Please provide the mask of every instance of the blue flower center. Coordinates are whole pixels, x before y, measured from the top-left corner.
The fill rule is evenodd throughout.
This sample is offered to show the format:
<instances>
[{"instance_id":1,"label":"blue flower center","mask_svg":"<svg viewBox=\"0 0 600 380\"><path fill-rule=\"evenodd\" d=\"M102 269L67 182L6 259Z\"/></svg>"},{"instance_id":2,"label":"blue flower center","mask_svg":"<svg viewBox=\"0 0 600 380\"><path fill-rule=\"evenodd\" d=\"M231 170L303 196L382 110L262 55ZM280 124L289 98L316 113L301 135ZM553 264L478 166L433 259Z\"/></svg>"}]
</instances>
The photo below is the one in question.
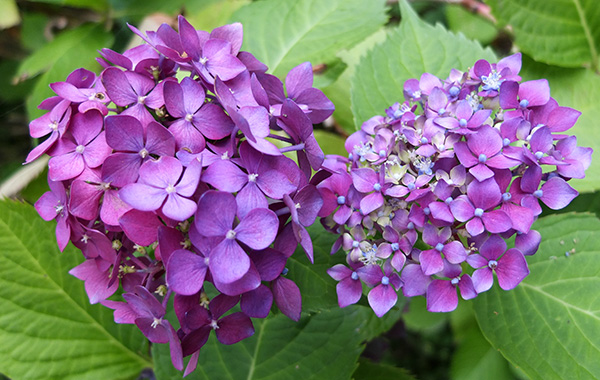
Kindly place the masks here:
<instances>
[{"instance_id":1,"label":"blue flower center","mask_svg":"<svg viewBox=\"0 0 600 380\"><path fill-rule=\"evenodd\" d=\"M435 247L436 250L440 252L442 252L443 248L444 248L444 244L442 243L437 243L437 245Z\"/></svg>"},{"instance_id":2,"label":"blue flower center","mask_svg":"<svg viewBox=\"0 0 600 380\"><path fill-rule=\"evenodd\" d=\"M377 183L376 182L373 186L373 189L376 191L380 191L381 189L381 184Z\"/></svg>"},{"instance_id":3,"label":"blue flower center","mask_svg":"<svg viewBox=\"0 0 600 380\"><path fill-rule=\"evenodd\" d=\"M407 186L408 189L410 190L414 190L416 186L415 185L414 183L409 183Z\"/></svg>"},{"instance_id":4,"label":"blue flower center","mask_svg":"<svg viewBox=\"0 0 600 380\"><path fill-rule=\"evenodd\" d=\"M527 108L529 104L529 101L526 99L524 99L520 101L519 106L522 108Z\"/></svg>"},{"instance_id":5,"label":"blue flower center","mask_svg":"<svg viewBox=\"0 0 600 380\"><path fill-rule=\"evenodd\" d=\"M498 264L499 263L495 260L490 260L488 263L488 267L493 270L495 270L497 268Z\"/></svg>"},{"instance_id":6,"label":"blue flower center","mask_svg":"<svg viewBox=\"0 0 600 380\"><path fill-rule=\"evenodd\" d=\"M429 208L427 207L423 209L424 214L426 215L430 215L431 212Z\"/></svg>"},{"instance_id":7,"label":"blue flower center","mask_svg":"<svg viewBox=\"0 0 600 380\"><path fill-rule=\"evenodd\" d=\"M540 190L536 190L533 194L536 198L541 198L543 195L543 190L539 189Z\"/></svg>"},{"instance_id":8,"label":"blue flower center","mask_svg":"<svg viewBox=\"0 0 600 380\"><path fill-rule=\"evenodd\" d=\"M379 155L381 158L385 157L387 152L386 151L382 149L382 150L379 151Z\"/></svg>"},{"instance_id":9,"label":"blue flower center","mask_svg":"<svg viewBox=\"0 0 600 380\"><path fill-rule=\"evenodd\" d=\"M397 243L392 243L391 246L392 251L396 251L399 250L399 244Z\"/></svg>"},{"instance_id":10,"label":"blue flower center","mask_svg":"<svg viewBox=\"0 0 600 380\"><path fill-rule=\"evenodd\" d=\"M438 115L441 116L445 113L446 113L446 109L444 108L440 108L438 111Z\"/></svg>"},{"instance_id":11,"label":"blue flower center","mask_svg":"<svg viewBox=\"0 0 600 380\"><path fill-rule=\"evenodd\" d=\"M351 275L352 280L356 280L354 281L358 280L359 277L357 272L353 271Z\"/></svg>"},{"instance_id":12,"label":"blue flower center","mask_svg":"<svg viewBox=\"0 0 600 380\"><path fill-rule=\"evenodd\" d=\"M479 163L485 163L487 160L487 156L484 154L480 154L478 158Z\"/></svg>"},{"instance_id":13,"label":"blue flower center","mask_svg":"<svg viewBox=\"0 0 600 380\"><path fill-rule=\"evenodd\" d=\"M453 198L452 197L448 197L444 202L447 204L450 204L453 200Z\"/></svg>"},{"instance_id":14,"label":"blue flower center","mask_svg":"<svg viewBox=\"0 0 600 380\"><path fill-rule=\"evenodd\" d=\"M482 217L482 216L484 212L484 210L480 208L476 208L474 212L474 215L477 217Z\"/></svg>"},{"instance_id":15,"label":"blue flower center","mask_svg":"<svg viewBox=\"0 0 600 380\"><path fill-rule=\"evenodd\" d=\"M457 96L460 92L460 88L456 86L454 86L449 89L449 94L453 97Z\"/></svg>"},{"instance_id":16,"label":"blue flower center","mask_svg":"<svg viewBox=\"0 0 600 380\"><path fill-rule=\"evenodd\" d=\"M354 248L358 248L359 246L359 242L355 240L354 240L352 244L353 249Z\"/></svg>"},{"instance_id":17,"label":"blue flower center","mask_svg":"<svg viewBox=\"0 0 600 380\"><path fill-rule=\"evenodd\" d=\"M511 141L509 140L511 139L505 138L503 140L503 145L504 147L510 145Z\"/></svg>"},{"instance_id":18,"label":"blue flower center","mask_svg":"<svg viewBox=\"0 0 600 380\"><path fill-rule=\"evenodd\" d=\"M428 139L426 137L422 137L420 140L420 141L422 144L426 144L428 143Z\"/></svg>"},{"instance_id":19,"label":"blue flower center","mask_svg":"<svg viewBox=\"0 0 600 380\"><path fill-rule=\"evenodd\" d=\"M501 76L499 73L494 70L487 76L483 76L481 77L483 85L482 88L484 91L495 90L495 91L499 90L500 84L502 83Z\"/></svg>"},{"instance_id":20,"label":"blue flower center","mask_svg":"<svg viewBox=\"0 0 600 380\"><path fill-rule=\"evenodd\" d=\"M337 197L337 201L338 205L342 205L345 204L346 200L345 196L341 195Z\"/></svg>"},{"instance_id":21,"label":"blue flower center","mask_svg":"<svg viewBox=\"0 0 600 380\"><path fill-rule=\"evenodd\" d=\"M544 154L543 152L539 151L538 150L535 154L536 159L538 160L542 158Z\"/></svg>"},{"instance_id":22,"label":"blue flower center","mask_svg":"<svg viewBox=\"0 0 600 380\"><path fill-rule=\"evenodd\" d=\"M511 200L512 196L509 192L507 192L502 194L502 200L505 202Z\"/></svg>"},{"instance_id":23,"label":"blue flower center","mask_svg":"<svg viewBox=\"0 0 600 380\"><path fill-rule=\"evenodd\" d=\"M461 127L466 127L468 123L466 119L462 118L459 121L460 128Z\"/></svg>"},{"instance_id":24,"label":"blue flower center","mask_svg":"<svg viewBox=\"0 0 600 380\"><path fill-rule=\"evenodd\" d=\"M381 283L384 285L388 285L389 283L389 278L387 276L383 276L381 280Z\"/></svg>"}]
</instances>

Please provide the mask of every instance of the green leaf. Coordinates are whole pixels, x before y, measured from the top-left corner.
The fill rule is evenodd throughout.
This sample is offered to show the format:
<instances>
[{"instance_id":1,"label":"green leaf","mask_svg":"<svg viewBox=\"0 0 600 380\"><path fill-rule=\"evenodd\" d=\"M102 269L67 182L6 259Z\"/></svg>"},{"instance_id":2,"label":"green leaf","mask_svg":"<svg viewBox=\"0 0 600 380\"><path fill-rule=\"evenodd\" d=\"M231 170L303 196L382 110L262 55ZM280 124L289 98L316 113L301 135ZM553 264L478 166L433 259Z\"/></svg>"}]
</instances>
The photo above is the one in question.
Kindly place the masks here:
<instances>
[{"instance_id":1,"label":"green leaf","mask_svg":"<svg viewBox=\"0 0 600 380\"><path fill-rule=\"evenodd\" d=\"M449 75L451 68L465 70L479 59L497 60L490 49L483 49L479 43L469 40L462 35L449 32L440 25L432 26L421 21L405 0L401 0L400 5L403 19L399 27L388 32L386 40L372 49L360 62L353 77L351 94L352 108L356 125L360 125L372 116L384 114L384 110L396 102L401 102L404 82L411 78L419 78L425 72L445 78Z\"/></svg>"},{"instance_id":2,"label":"green leaf","mask_svg":"<svg viewBox=\"0 0 600 380\"><path fill-rule=\"evenodd\" d=\"M56 5L90 9L98 11L103 11L108 8L108 4L107 0L92 0L94 1L86 0L29 0L35 2L46 3Z\"/></svg>"},{"instance_id":3,"label":"green leaf","mask_svg":"<svg viewBox=\"0 0 600 380\"><path fill-rule=\"evenodd\" d=\"M380 28L379 30L349 50L339 51L338 56L346 63L347 67L340 77L331 85L322 89L325 94L335 104L334 119L344 130L350 134L357 130L352 113L351 106L351 79L359 62L361 57L365 55L374 45L384 40L386 36L385 28ZM342 155L346 156L347 152L344 150Z\"/></svg>"},{"instance_id":4,"label":"green leaf","mask_svg":"<svg viewBox=\"0 0 600 380\"><path fill-rule=\"evenodd\" d=\"M355 305L344 309L337 308L301 318L300 322L294 322L281 314L273 315L266 319L254 321L255 334L242 342L229 346L218 343L213 334L201 351L197 370L185 379L197 380L201 379L220 380L224 379L273 380L315 379L342 380L349 379L355 369L358 358L364 347L363 342L370 337L369 322L377 318L370 308ZM155 372L158 380L181 379L181 373L172 368L167 345L154 345L152 350L155 361Z\"/></svg>"},{"instance_id":5,"label":"green leaf","mask_svg":"<svg viewBox=\"0 0 600 380\"><path fill-rule=\"evenodd\" d=\"M82 67L92 71L98 71L100 67L95 60L98 55L98 50L111 45L114 39L112 35L104 30L98 25L87 24L77 28L64 32L42 48L38 50L24 61L17 76L20 78L33 76L45 71L44 75L40 76L26 104L28 115L31 120L46 112L36 108L46 98L55 95L48 85L53 82L64 81L73 70Z\"/></svg>"},{"instance_id":6,"label":"green leaf","mask_svg":"<svg viewBox=\"0 0 600 380\"><path fill-rule=\"evenodd\" d=\"M451 315L453 334L456 337L458 346L452 357L451 368L451 378L457 380L477 380L481 379L498 380L513 380L515 377L511 372L510 366L506 359L495 349L490 344L483 335L476 321L471 302L461 302L456 310Z\"/></svg>"},{"instance_id":7,"label":"green leaf","mask_svg":"<svg viewBox=\"0 0 600 380\"><path fill-rule=\"evenodd\" d=\"M532 379L600 379L600 305L598 294L600 287L600 264L598 248L600 244L600 220L590 214L561 214L541 218L533 227L542 234L542 241L538 253L528 258L530 274L517 288L507 292L500 290L496 284L491 291L479 295L474 301L474 307L479 324L486 338L510 361Z\"/></svg>"},{"instance_id":8,"label":"green leaf","mask_svg":"<svg viewBox=\"0 0 600 380\"><path fill-rule=\"evenodd\" d=\"M355 380L375 380L380 379L409 380L413 380L415 379L407 370L380 363L375 363L370 360L361 357L359 361L359 366L353 374L352 378Z\"/></svg>"},{"instance_id":9,"label":"green leaf","mask_svg":"<svg viewBox=\"0 0 600 380\"><path fill-rule=\"evenodd\" d=\"M344 146L345 142L345 138L339 135L329 131L319 130L315 130L314 135L317 141L326 155L330 154L334 154L344 156L348 156Z\"/></svg>"},{"instance_id":10,"label":"green leaf","mask_svg":"<svg viewBox=\"0 0 600 380\"><path fill-rule=\"evenodd\" d=\"M447 321L450 315L446 313L433 313L426 310L426 301L425 297L414 297L409 299L408 311L403 314L402 318L407 328L414 331L431 332L439 331Z\"/></svg>"},{"instance_id":11,"label":"green leaf","mask_svg":"<svg viewBox=\"0 0 600 380\"><path fill-rule=\"evenodd\" d=\"M62 254L58 250L54 234L55 223L44 222L30 205L1 201L0 208L0 289L0 372L14 379L134 379L143 368L151 366L146 356L147 345L145 339L134 325L118 325L113 322L112 311L99 305L90 305L82 282L68 274L68 270L80 263L83 258L80 252L70 245Z\"/></svg>"},{"instance_id":12,"label":"green leaf","mask_svg":"<svg viewBox=\"0 0 600 380\"><path fill-rule=\"evenodd\" d=\"M68 55L79 46L92 42L92 38L98 40L102 39L102 27L92 24L87 24L77 28L64 31L57 36L43 47L25 59L22 63L14 79L22 80L33 77L48 70L60 60L63 56Z\"/></svg>"},{"instance_id":13,"label":"green leaf","mask_svg":"<svg viewBox=\"0 0 600 380\"><path fill-rule=\"evenodd\" d=\"M244 25L244 49L252 53L269 67L271 73L283 77L290 69L303 62L310 61L315 65L323 63L329 64L335 60L337 51L349 48L374 32L386 21L385 0L331 0L327 1L315 0L265 0L251 3L237 11L232 17L232 21L241 21Z\"/></svg>"},{"instance_id":14,"label":"green leaf","mask_svg":"<svg viewBox=\"0 0 600 380\"><path fill-rule=\"evenodd\" d=\"M488 44L494 40L498 32L495 26L488 21L477 15L470 12L461 5L457 4L453 5L448 4L445 8L447 21L450 31L463 33L467 38L481 42L483 44Z\"/></svg>"},{"instance_id":15,"label":"green leaf","mask_svg":"<svg viewBox=\"0 0 600 380\"><path fill-rule=\"evenodd\" d=\"M302 248L298 247L295 253L290 257L286 266L289 271L286 276L297 284L302 294L302 309L305 313L338 307L336 291L335 289L337 282L330 277L326 271L335 264L344 262L344 255L340 252L331 256L329 253L333 244L339 236L328 232L318 222L307 228L313 243L314 264L311 264Z\"/></svg>"},{"instance_id":16,"label":"green leaf","mask_svg":"<svg viewBox=\"0 0 600 380\"><path fill-rule=\"evenodd\" d=\"M185 2L187 20L198 29L209 31L222 25L226 24L233 14L233 13L246 4L250 3L250 0L201 0L189 1L189 0Z\"/></svg>"},{"instance_id":17,"label":"green leaf","mask_svg":"<svg viewBox=\"0 0 600 380\"><path fill-rule=\"evenodd\" d=\"M571 180L569 183L579 191L592 191L600 189L600 161L596 152L600 152L600 130L598 126L600 115L600 76L587 69L568 69L550 66L534 62L524 56L523 67L521 74L524 80L547 78L551 89L551 96L557 100L560 106L572 107L582 113L574 127L566 133L577 135L578 145L592 147L596 153L592 157L592 164L586 172L586 179Z\"/></svg>"},{"instance_id":18,"label":"green leaf","mask_svg":"<svg viewBox=\"0 0 600 380\"><path fill-rule=\"evenodd\" d=\"M504 24L509 24L513 29L516 43L522 51L530 55L537 61L566 67L578 67L586 65L598 70L598 50L600 46L600 9L596 0L574 0L552 1L526 0L487 0L494 15Z\"/></svg>"}]
</instances>

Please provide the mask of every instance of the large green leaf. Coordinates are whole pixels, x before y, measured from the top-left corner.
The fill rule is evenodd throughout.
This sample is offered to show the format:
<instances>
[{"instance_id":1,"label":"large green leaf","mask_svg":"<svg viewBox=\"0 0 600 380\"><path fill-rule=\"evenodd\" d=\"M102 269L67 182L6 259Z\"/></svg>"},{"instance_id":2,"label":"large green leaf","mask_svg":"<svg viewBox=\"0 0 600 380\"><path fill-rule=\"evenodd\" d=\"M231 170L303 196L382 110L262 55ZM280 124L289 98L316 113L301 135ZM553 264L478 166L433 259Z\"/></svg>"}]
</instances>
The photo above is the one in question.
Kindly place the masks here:
<instances>
[{"instance_id":1,"label":"large green leaf","mask_svg":"<svg viewBox=\"0 0 600 380\"><path fill-rule=\"evenodd\" d=\"M515 42L523 52L529 53L536 61L567 67L578 67L585 65L598 69L598 51L600 47L600 9L596 0L560 0L550 1L528 0L488 0L494 15L504 24L509 24L514 32Z\"/></svg>"},{"instance_id":2,"label":"large green leaf","mask_svg":"<svg viewBox=\"0 0 600 380\"><path fill-rule=\"evenodd\" d=\"M114 37L99 25L87 24L62 33L53 40L27 58L22 64L17 74L18 78L24 79L44 73L38 80L30 96L27 100L27 110L30 119L36 118L44 112L37 109L38 104L47 97L55 95L48 85L53 82L64 81L70 72L81 67L94 71L99 67L95 60L98 55L98 50L111 45Z\"/></svg>"},{"instance_id":3,"label":"large green leaf","mask_svg":"<svg viewBox=\"0 0 600 380\"><path fill-rule=\"evenodd\" d=\"M73 379L134 379L143 368L151 366L147 358L145 339L134 325L118 325L113 322L112 311L99 305L90 305L82 282L69 275L68 271L82 261L82 255L70 245L62 254L58 250L54 234L54 223L44 222L30 205L8 202L0 202L0 289L0 372L16 379Z\"/></svg>"},{"instance_id":4,"label":"large green leaf","mask_svg":"<svg viewBox=\"0 0 600 380\"><path fill-rule=\"evenodd\" d=\"M404 380L413 380L415 379L409 372L404 369L380 363L375 363L367 359L361 358L359 361L359 365L352 377L355 380L381 380L385 379Z\"/></svg>"},{"instance_id":5,"label":"large green leaf","mask_svg":"<svg viewBox=\"0 0 600 380\"><path fill-rule=\"evenodd\" d=\"M524 57L522 75L525 80L547 78L549 82L552 96L558 101L559 105L570 107L579 110L582 114L574 127L566 133L577 135L578 145L592 147L594 151L600 153L600 130L597 125L600 117L600 76L587 69L567 69L540 64ZM600 163L597 153L593 155L592 165L586 173L586 178L582 180L573 180L569 183L580 191L592 191L600 189Z\"/></svg>"},{"instance_id":6,"label":"large green leaf","mask_svg":"<svg viewBox=\"0 0 600 380\"><path fill-rule=\"evenodd\" d=\"M483 44L488 44L493 41L498 33L498 31L494 25L489 21L478 15L471 12L460 4L450 4L445 7L445 12L449 29L455 32L461 32L468 38L479 41Z\"/></svg>"},{"instance_id":7,"label":"large green leaf","mask_svg":"<svg viewBox=\"0 0 600 380\"><path fill-rule=\"evenodd\" d=\"M490 344L483 335L476 321L471 301L463 302L461 301L458 308L451 315L451 321L453 333L457 344L457 348L452 357L451 368L451 378L455 380L477 380L481 379L492 380L511 380L516 378L511 372L510 366L506 359L494 348Z\"/></svg>"},{"instance_id":8,"label":"large green leaf","mask_svg":"<svg viewBox=\"0 0 600 380\"><path fill-rule=\"evenodd\" d=\"M337 297L335 288L337 283L325 272L330 268L337 263L344 262L344 257L342 253L338 253L333 255L328 254L338 235L327 232L318 222L307 229L310 235L313 243L314 255L314 264L310 263L302 248L298 247L296 251L290 258L286 266L289 270L287 277L292 280L298 285L302 295L302 310L306 312L310 312L333 308L337 307Z\"/></svg>"},{"instance_id":9,"label":"large green leaf","mask_svg":"<svg viewBox=\"0 0 600 380\"><path fill-rule=\"evenodd\" d=\"M242 8L233 15L232 20L242 22L244 26L244 49L256 55L256 57L269 66L271 73L282 76L295 66L305 61L311 61L314 65L322 63L332 63L336 58L336 53L340 50L349 48L377 30L386 20L384 0L331 0L327 1L315 0L266 0L254 2Z\"/></svg>"},{"instance_id":10,"label":"large green leaf","mask_svg":"<svg viewBox=\"0 0 600 380\"><path fill-rule=\"evenodd\" d=\"M527 260L531 274L516 288L507 292L500 290L496 284L491 291L481 294L474 300L474 307L479 324L486 338L510 361L525 372L531 379L600 379L600 298L597 293L600 288L600 220L590 214L560 214L542 218L533 226L542 234L542 242L538 252Z\"/></svg>"},{"instance_id":11,"label":"large green leaf","mask_svg":"<svg viewBox=\"0 0 600 380\"><path fill-rule=\"evenodd\" d=\"M323 91L335 105L335 110L333 115L334 119L344 130L350 134L357 130L352 113L351 104L351 80L361 57L365 55L374 45L384 40L386 36L386 28L382 28L349 50L340 51L338 55L347 66L346 70L343 73L332 85L323 88ZM347 153L342 144L342 155L346 157Z\"/></svg>"},{"instance_id":12,"label":"large green leaf","mask_svg":"<svg viewBox=\"0 0 600 380\"><path fill-rule=\"evenodd\" d=\"M388 32L386 40L372 49L360 62L353 77L351 94L352 108L356 125L360 125L372 116L383 114L385 109L395 103L403 100L402 92L404 82L411 78L419 78L425 71L446 79L452 67L464 71L479 59L496 60L491 49L483 49L479 43L467 39L461 34L457 35L447 31L440 25L432 26L423 22L404 0L400 0L400 5L403 18L399 27Z\"/></svg>"},{"instance_id":13,"label":"large green leaf","mask_svg":"<svg viewBox=\"0 0 600 380\"><path fill-rule=\"evenodd\" d=\"M194 380L203 379L211 380L266 379L278 380L311 379L348 380L356 368L358 358L363 349L364 340L371 338L383 330L373 328L373 324L381 324L386 318L378 319L369 307L355 305L344 309L337 308L301 318L300 322L295 322L280 314L275 315L263 320L254 321L255 335L237 344L226 346L218 343L213 334L201 351L197 370L187 378ZM158 380L181 379L181 373L172 368L167 345L154 345L152 350L155 361L155 372ZM392 327L388 324L386 328Z\"/></svg>"}]
</instances>

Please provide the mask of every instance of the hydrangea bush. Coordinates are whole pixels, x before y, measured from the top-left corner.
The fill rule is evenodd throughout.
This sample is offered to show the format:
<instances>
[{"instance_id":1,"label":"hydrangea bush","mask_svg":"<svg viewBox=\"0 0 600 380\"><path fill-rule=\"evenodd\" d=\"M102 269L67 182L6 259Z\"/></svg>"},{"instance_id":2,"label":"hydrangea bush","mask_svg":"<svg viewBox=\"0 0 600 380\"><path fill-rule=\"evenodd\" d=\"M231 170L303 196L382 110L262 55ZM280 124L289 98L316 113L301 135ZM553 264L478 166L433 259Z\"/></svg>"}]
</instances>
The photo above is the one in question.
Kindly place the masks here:
<instances>
[{"instance_id":1,"label":"hydrangea bush","mask_svg":"<svg viewBox=\"0 0 600 380\"><path fill-rule=\"evenodd\" d=\"M591 155L600 146L596 134L600 95L598 48L593 38L600 30L591 2L485 1L432 2L413 11L407 0L287 0L184 2L106 0L65 5L8 0L0 17L2 41L20 40L12 54L33 53L21 62L1 62L5 77L24 82L14 88L0 82L0 107L6 124L27 119L34 147L14 178L46 165L47 173L10 195L26 202L0 201L0 378L27 379L221 379L308 378L312 379L449 378L600 378L598 301L600 220L597 204L600 167ZM23 20L20 26L4 30L12 3ZM3 177L12 168L2 162L0 194L13 182ZM15 167L19 167L32 141L25 136ZM17 151L10 141L3 148L1 160Z\"/></svg>"},{"instance_id":2,"label":"hydrangea bush","mask_svg":"<svg viewBox=\"0 0 600 380\"><path fill-rule=\"evenodd\" d=\"M407 297L424 295L430 312L450 312L458 306L458 292L463 299L471 299L491 288L495 277L502 290L513 290L529 273L525 256L536 254L542 236L530 227L542 211L540 202L555 210L566 207L579 193L566 182L573 178L583 178L591 162L592 149L577 146L577 137L564 134L577 122L580 112L568 107L561 107L551 96L547 80L520 81L521 55L515 54L494 63L479 59L469 71L452 70L447 78L442 80L428 73L405 82L403 90L406 102L394 104L385 110L386 116L375 116L363 123L361 129L348 138L345 146L350 156L328 158L326 165L335 173L318 186L325 202L320 214L323 224L340 235L330 253L343 249L348 266L338 263L327 272L340 283L336 286L340 308L359 302L365 284L368 289L368 303L380 318L397 303L397 290Z\"/></svg>"},{"instance_id":3,"label":"hydrangea bush","mask_svg":"<svg viewBox=\"0 0 600 380\"><path fill-rule=\"evenodd\" d=\"M289 71L284 84L250 53L241 50L243 34L241 23L226 25L209 32L197 30L180 15L178 33L165 23L155 32L142 33L134 27L129 27L146 42L121 54L104 48L98 61L105 68L99 76L85 69L74 70L65 81L49 85L56 94L39 105L49 112L29 124L32 138L48 137L27 156L28 163L45 153L50 155L48 181L51 191L44 194L34 206L45 220L57 219L56 238L62 251L70 240L87 259L69 272L84 282L90 301L114 309L116 323L134 323L152 343L169 343L173 365L182 371L183 357L193 355L184 373L194 371L200 350L214 329L219 343L234 344L254 334L251 318L266 318L273 303L286 315L297 322L301 312L301 295L296 283L286 278L286 262L299 243L312 262L314 250L306 228L314 223L323 201L315 185L328 174L318 172L325 157L313 134L313 124L322 122L334 112L333 103L319 90L314 88L311 63L302 64ZM107 299L122 288L124 302ZM212 284L217 292L207 296L207 283ZM297 163L284 155L295 151ZM240 311L223 315L237 305ZM181 327L175 332L173 317ZM176 315L166 316L172 306Z\"/></svg>"}]
</instances>

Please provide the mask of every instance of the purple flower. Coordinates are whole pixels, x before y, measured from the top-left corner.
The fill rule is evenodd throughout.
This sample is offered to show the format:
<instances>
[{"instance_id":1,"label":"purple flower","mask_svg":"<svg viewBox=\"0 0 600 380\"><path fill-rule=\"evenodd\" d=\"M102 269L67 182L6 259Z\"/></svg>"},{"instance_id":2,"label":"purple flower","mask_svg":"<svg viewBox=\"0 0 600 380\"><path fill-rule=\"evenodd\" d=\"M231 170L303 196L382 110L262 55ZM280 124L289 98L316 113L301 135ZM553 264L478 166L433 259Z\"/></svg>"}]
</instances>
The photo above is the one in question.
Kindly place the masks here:
<instances>
[{"instance_id":1,"label":"purple flower","mask_svg":"<svg viewBox=\"0 0 600 380\"><path fill-rule=\"evenodd\" d=\"M478 129L477 133L467 136L467 143L459 142L455 144L454 149L459 160L478 181L483 181L494 176L494 172L489 168L505 169L513 167L519 164L519 162L502 154L503 143L500 134L493 128L488 126L484 126Z\"/></svg>"},{"instance_id":2,"label":"purple flower","mask_svg":"<svg viewBox=\"0 0 600 380\"><path fill-rule=\"evenodd\" d=\"M102 167L102 176L103 180L115 186L120 187L130 183L136 182L141 165L155 156L173 156L175 149L175 141L171 132L158 123L153 121L144 128L140 122L132 116L124 115L107 116L105 122L106 140L108 144L115 152L106 158Z\"/></svg>"},{"instance_id":3,"label":"purple flower","mask_svg":"<svg viewBox=\"0 0 600 380\"><path fill-rule=\"evenodd\" d=\"M221 242L212 249L209 258L209 267L212 275L217 281L228 284L241 279L250 269L250 259L238 242L242 243L255 250L265 249L274 241L278 227L277 217L273 211L261 208L252 210L242 218L237 226L233 226L237 211L237 207L234 196L228 193L215 191L207 191L200 199L198 203L198 211L195 218L195 226L201 236L220 238Z\"/></svg>"},{"instance_id":4,"label":"purple flower","mask_svg":"<svg viewBox=\"0 0 600 380\"><path fill-rule=\"evenodd\" d=\"M453 264L461 264L467 257L467 253L462 243L458 241L448 241L451 236L451 228L445 227L440 230L429 224L426 224L423 232L423 241L434 249L422 251L420 255L420 260L424 275L431 275L440 272L444 269L444 259Z\"/></svg>"},{"instance_id":5,"label":"purple flower","mask_svg":"<svg viewBox=\"0 0 600 380\"><path fill-rule=\"evenodd\" d=\"M381 271L379 267L375 265L369 265L365 266L361 263L348 260L349 268L342 264L338 264L326 271L334 280L339 281L336 286L336 290L338 298L338 303L341 308L357 303L362 295L362 288L361 277L365 277L367 278L376 277Z\"/></svg>"},{"instance_id":6,"label":"purple flower","mask_svg":"<svg viewBox=\"0 0 600 380\"><path fill-rule=\"evenodd\" d=\"M474 181L470 183L467 189L467 195L462 195L456 198L450 205L451 210L456 219L461 222L466 222L466 229L472 236L476 236L486 231L493 233L501 233L509 230L512 226L511 220L505 212L494 209L500 204L502 197L498 184L491 177L482 182Z\"/></svg>"},{"instance_id":7,"label":"purple flower","mask_svg":"<svg viewBox=\"0 0 600 380\"><path fill-rule=\"evenodd\" d=\"M394 273L390 262L387 262L383 269L383 273L378 270L378 276L379 278L378 283L374 288L369 291L368 298L369 304L377 316L381 317L387 313L397 302L397 295L396 291L403 285L398 274Z\"/></svg>"},{"instance_id":8,"label":"purple flower","mask_svg":"<svg viewBox=\"0 0 600 380\"><path fill-rule=\"evenodd\" d=\"M100 166L111 151L105 140L105 132L102 131L103 123L102 116L98 110L91 110L83 114L77 114L73 117L69 137L62 138L57 145L50 153L52 157L49 162L49 178L55 181L59 181L71 179L80 175L86 167L93 168Z\"/></svg>"},{"instance_id":9,"label":"purple flower","mask_svg":"<svg viewBox=\"0 0 600 380\"><path fill-rule=\"evenodd\" d=\"M175 368L179 370L183 370L183 361L182 348L176 332L171 325L165 318L165 309L151 293L145 288L141 286L136 286L134 293L125 293L123 296L136 316L135 323L138 327L151 342L156 343L169 343L172 363Z\"/></svg>"},{"instance_id":10,"label":"purple flower","mask_svg":"<svg viewBox=\"0 0 600 380\"><path fill-rule=\"evenodd\" d=\"M69 216L66 192L64 186L61 182L48 179L48 183L51 191L45 192L35 204L35 208L44 221L57 220L56 235L58 245L61 251L63 251L68 243L71 234L71 230L69 222Z\"/></svg>"},{"instance_id":11,"label":"purple flower","mask_svg":"<svg viewBox=\"0 0 600 380\"><path fill-rule=\"evenodd\" d=\"M186 76L180 84L172 81L165 82L164 87L165 104L169 114L177 119L169 126L169 130L175 137L178 149L187 148L194 152L201 152L205 146L205 136L210 139L218 140L230 135L233 129L234 124L227 116L219 106L209 103L205 103L205 88L199 83Z\"/></svg>"},{"instance_id":12,"label":"purple flower","mask_svg":"<svg viewBox=\"0 0 600 380\"><path fill-rule=\"evenodd\" d=\"M133 116L141 122L144 127L154 119L146 107L147 106L154 109L161 107L164 103L162 90L162 86L156 86L155 82L147 77L135 72L128 71L124 72L119 69L110 67L106 69L102 75L102 82L111 101L121 107L128 107L121 114Z\"/></svg>"},{"instance_id":13,"label":"purple flower","mask_svg":"<svg viewBox=\"0 0 600 380\"><path fill-rule=\"evenodd\" d=\"M457 289L459 289L463 299L467 300L476 297L477 293L475 290L471 277L467 274L462 274L460 265L446 265L441 275L449 279L434 279L427 288L427 310L431 312L449 312L455 310L458 305Z\"/></svg>"},{"instance_id":14,"label":"purple flower","mask_svg":"<svg viewBox=\"0 0 600 380\"><path fill-rule=\"evenodd\" d=\"M197 206L193 200L189 199L195 192L200 177L201 163L195 160L184 172L182 165L176 158L165 156L158 159L145 162L140 168L138 182L127 185L120 190L119 195L121 199L134 208L141 211L154 211L160 209L168 217L172 219L182 221L190 217L196 212Z\"/></svg>"},{"instance_id":15,"label":"purple flower","mask_svg":"<svg viewBox=\"0 0 600 380\"><path fill-rule=\"evenodd\" d=\"M517 248L512 248L507 251L507 246L505 241L498 235L491 235L482 245L479 250L479 254L470 255L467 259L468 263L474 268L479 268L473 274L472 279L475 290L479 293L489 290L493 282L493 273L496 273L500 287L504 290L509 290L514 288L530 273L523 255Z\"/></svg>"}]
</instances>

